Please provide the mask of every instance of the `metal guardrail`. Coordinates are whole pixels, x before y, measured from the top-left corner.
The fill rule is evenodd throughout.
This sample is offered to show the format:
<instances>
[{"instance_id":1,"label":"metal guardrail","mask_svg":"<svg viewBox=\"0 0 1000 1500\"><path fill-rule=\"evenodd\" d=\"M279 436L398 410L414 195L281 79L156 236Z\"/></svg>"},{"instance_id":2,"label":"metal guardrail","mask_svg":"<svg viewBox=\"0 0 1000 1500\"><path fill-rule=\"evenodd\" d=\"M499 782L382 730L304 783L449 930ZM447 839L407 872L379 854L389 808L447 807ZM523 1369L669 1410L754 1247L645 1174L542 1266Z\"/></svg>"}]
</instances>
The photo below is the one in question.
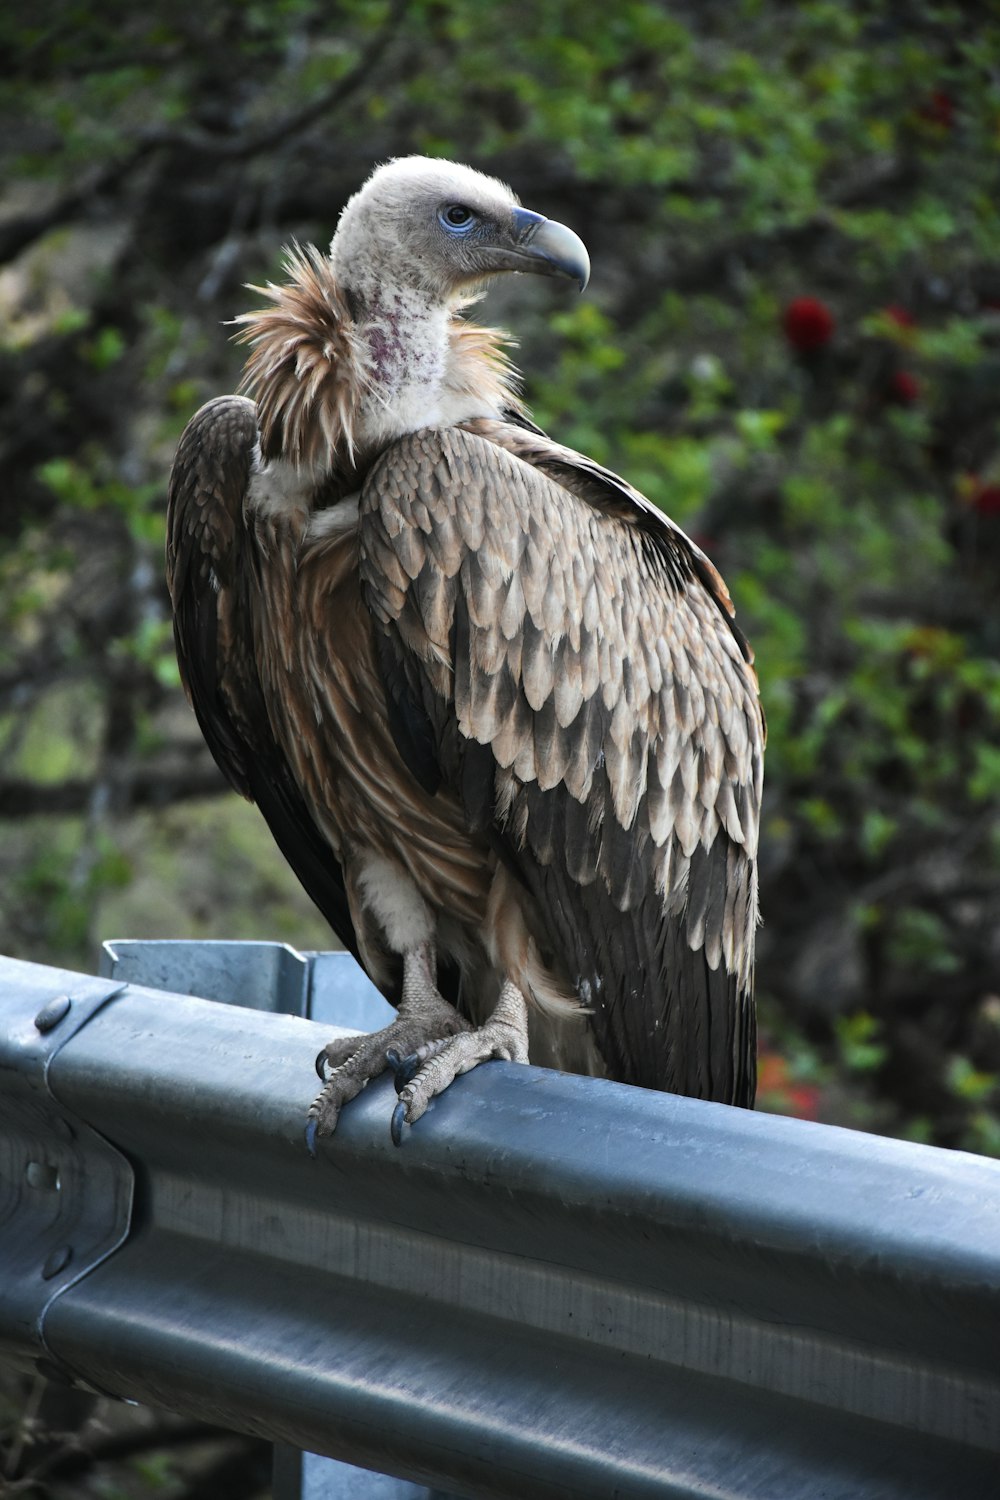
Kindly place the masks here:
<instances>
[{"instance_id":1,"label":"metal guardrail","mask_svg":"<svg viewBox=\"0 0 1000 1500\"><path fill-rule=\"evenodd\" d=\"M315 1087L312 1061L331 1024L223 1005L130 982L130 953L118 947L114 979L96 979L3 959L0 974L0 1358L65 1374L110 1392L465 1495L574 1500L632 1496L900 1500L1000 1494L1000 1163L512 1064L488 1064L455 1083L395 1150L389 1139L391 1080L378 1081L352 1104L314 1162L303 1148L303 1116ZM261 977L300 1004L368 1003L347 958L269 958L245 949L235 993L223 993L236 971L203 951L185 985L238 1001Z\"/></svg>"}]
</instances>

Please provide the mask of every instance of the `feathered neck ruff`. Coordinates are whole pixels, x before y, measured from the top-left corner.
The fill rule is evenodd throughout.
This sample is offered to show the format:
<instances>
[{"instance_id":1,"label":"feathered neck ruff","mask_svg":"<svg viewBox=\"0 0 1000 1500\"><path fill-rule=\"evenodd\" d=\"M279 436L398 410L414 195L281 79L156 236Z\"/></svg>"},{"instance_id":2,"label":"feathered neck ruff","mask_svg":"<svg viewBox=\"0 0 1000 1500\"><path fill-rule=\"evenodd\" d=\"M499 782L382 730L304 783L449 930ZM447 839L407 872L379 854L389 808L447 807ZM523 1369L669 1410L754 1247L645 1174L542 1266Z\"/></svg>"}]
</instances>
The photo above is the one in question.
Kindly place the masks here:
<instances>
[{"instance_id":1,"label":"feathered neck ruff","mask_svg":"<svg viewBox=\"0 0 1000 1500\"><path fill-rule=\"evenodd\" d=\"M287 285L250 286L273 305L240 315L234 321L242 326L235 340L251 347L239 389L256 401L262 457L266 460L279 458L317 474L352 471L365 456L367 416L382 405L369 330L362 312L357 319L334 276L330 261L314 247L293 245L286 252ZM452 317L448 329L448 350L442 393L459 406L483 407L464 415L495 415L503 410L524 411L516 390L517 374L506 352L511 341L505 333Z\"/></svg>"}]
</instances>

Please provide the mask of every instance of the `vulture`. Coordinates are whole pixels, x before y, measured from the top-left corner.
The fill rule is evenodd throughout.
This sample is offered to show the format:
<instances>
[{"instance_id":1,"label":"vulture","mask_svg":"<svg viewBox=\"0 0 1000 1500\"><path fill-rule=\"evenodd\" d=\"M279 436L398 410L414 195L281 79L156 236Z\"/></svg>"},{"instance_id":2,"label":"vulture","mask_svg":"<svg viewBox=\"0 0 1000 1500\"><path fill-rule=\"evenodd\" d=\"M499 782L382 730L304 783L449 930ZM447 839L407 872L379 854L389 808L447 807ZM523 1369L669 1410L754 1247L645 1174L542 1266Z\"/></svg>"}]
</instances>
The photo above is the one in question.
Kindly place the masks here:
<instances>
[{"instance_id":1,"label":"vulture","mask_svg":"<svg viewBox=\"0 0 1000 1500\"><path fill-rule=\"evenodd\" d=\"M572 229L523 207L508 186L464 165L412 156L382 164L344 206L328 255L296 244L287 252L285 284L251 288L264 304L236 320L248 354L240 393L209 400L183 431L169 484L167 566L180 673L209 747L231 785L260 808L281 851L333 930L399 1012L383 1031L331 1041L316 1060L323 1087L307 1115L308 1149L335 1128L341 1108L387 1067L395 1072L394 1141L458 1075L491 1058L534 1063L751 1108L755 1091L754 938L758 917L756 859L765 731L751 655L721 576L696 544L623 478L544 434L521 402L506 335L466 320L464 310L499 274L529 272L587 285L589 254Z\"/></svg>"}]
</instances>

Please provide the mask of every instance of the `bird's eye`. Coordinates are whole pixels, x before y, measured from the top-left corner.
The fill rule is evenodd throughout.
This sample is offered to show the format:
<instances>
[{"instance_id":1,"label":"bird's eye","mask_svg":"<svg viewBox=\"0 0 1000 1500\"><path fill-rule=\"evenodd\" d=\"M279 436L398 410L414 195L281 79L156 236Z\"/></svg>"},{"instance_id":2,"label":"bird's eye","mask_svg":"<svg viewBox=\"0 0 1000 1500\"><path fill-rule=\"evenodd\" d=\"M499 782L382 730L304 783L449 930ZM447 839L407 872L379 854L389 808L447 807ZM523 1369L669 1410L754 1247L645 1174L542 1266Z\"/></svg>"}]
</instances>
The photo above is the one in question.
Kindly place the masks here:
<instances>
[{"instance_id":1,"label":"bird's eye","mask_svg":"<svg viewBox=\"0 0 1000 1500\"><path fill-rule=\"evenodd\" d=\"M447 230L460 233L467 232L472 226L475 220L475 216L469 208L461 204L452 204L442 209L439 214L440 221Z\"/></svg>"}]
</instances>

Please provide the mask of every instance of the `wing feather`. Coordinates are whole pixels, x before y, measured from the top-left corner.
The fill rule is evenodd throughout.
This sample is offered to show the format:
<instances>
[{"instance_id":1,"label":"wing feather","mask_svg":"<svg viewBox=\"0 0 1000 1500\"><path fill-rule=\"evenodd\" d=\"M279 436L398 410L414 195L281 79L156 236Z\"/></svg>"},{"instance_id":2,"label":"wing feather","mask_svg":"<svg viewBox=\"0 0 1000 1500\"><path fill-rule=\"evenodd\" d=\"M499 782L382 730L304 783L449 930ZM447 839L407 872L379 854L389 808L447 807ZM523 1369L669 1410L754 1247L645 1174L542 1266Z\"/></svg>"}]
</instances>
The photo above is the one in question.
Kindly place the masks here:
<instances>
[{"instance_id":1,"label":"wing feather","mask_svg":"<svg viewBox=\"0 0 1000 1500\"><path fill-rule=\"evenodd\" d=\"M764 731L749 649L732 621L732 605L719 574L685 536L622 480L530 430L495 421L412 434L388 448L368 476L360 500L362 588L413 691L436 725L443 778L465 798L470 817L489 820L506 861L526 885L562 974L591 1012L591 1023L612 1077L744 1104L754 1096L752 954L757 915L755 857ZM401 605L397 586L401 567L412 581Z\"/></svg>"},{"instance_id":2,"label":"wing feather","mask_svg":"<svg viewBox=\"0 0 1000 1500\"><path fill-rule=\"evenodd\" d=\"M243 521L243 505L258 433L254 403L237 396L223 396L204 405L188 424L180 441L169 483L167 521L167 579L173 607L175 641L182 680L210 750L230 784L260 808L278 845L307 892L345 946L357 956L357 945L340 866L309 812L289 766L270 731L266 703L256 666L250 602L259 560L253 556L253 540Z\"/></svg>"}]
</instances>

